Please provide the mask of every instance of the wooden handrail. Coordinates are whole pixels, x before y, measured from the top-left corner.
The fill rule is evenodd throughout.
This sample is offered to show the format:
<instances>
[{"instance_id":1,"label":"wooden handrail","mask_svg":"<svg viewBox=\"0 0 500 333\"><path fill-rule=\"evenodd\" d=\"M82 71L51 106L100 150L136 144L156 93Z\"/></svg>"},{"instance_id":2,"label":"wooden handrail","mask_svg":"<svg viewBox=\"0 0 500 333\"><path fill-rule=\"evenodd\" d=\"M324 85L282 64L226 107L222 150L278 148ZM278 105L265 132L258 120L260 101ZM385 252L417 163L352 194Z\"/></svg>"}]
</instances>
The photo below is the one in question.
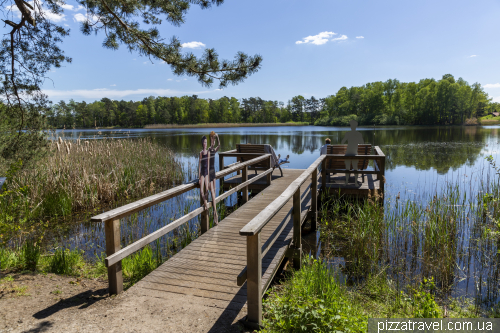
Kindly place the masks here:
<instances>
[{"instance_id":1,"label":"wooden handrail","mask_svg":"<svg viewBox=\"0 0 500 333\"><path fill-rule=\"evenodd\" d=\"M164 235L202 213L205 209L204 207L200 207L163 227L120 250L112 255L105 258L105 262L106 268L121 260ZM217 203L225 199L229 196L234 193L272 172L272 168L271 168L247 181L238 185L234 188L217 197L215 201ZM212 208L212 202L208 202L208 209Z\"/></svg>"},{"instance_id":2,"label":"wooden handrail","mask_svg":"<svg viewBox=\"0 0 500 333\"><path fill-rule=\"evenodd\" d=\"M314 170L318 168L327 155L322 155L314 162L294 181L282 193L279 197L272 202L255 217L240 230L240 235L249 236L254 235L261 231L262 229L292 197L296 191L307 180Z\"/></svg>"},{"instance_id":3,"label":"wooden handrail","mask_svg":"<svg viewBox=\"0 0 500 333\"><path fill-rule=\"evenodd\" d=\"M348 156L341 154L326 154L328 155L323 155L321 156L331 157L335 157L345 159L361 159L374 160L378 160L385 157L385 155L354 155Z\"/></svg>"},{"instance_id":4,"label":"wooden handrail","mask_svg":"<svg viewBox=\"0 0 500 333\"><path fill-rule=\"evenodd\" d=\"M110 294L119 294L123 289L123 281L121 265L121 260L132 253L193 218L201 214L201 231L202 233L208 230L208 209L212 206L212 202L208 202L207 209L203 207L198 208L164 227L122 249L120 247L120 219L141 210L169 199L193 189L200 187L197 179L163 192L137 201L90 218L92 222L105 222L106 251L107 257L105 261L108 271L108 276L109 290ZM242 169L246 171L248 166L259 162L266 159L271 159L271 154L265 154L243 163L239 163L216 173L216 178L218 179ZM248 185L262 177L267 176L269 184L270 180L269 176L274 169L270 168L261 174L249 180L243 178L243 183L216 198L216 203L241 189L248 189Z\"/></svg>"},{"instance_id":5,"label":"wooden handrail","mask_svg":"<svg viewBox=\"0 0 500 333\"><path fill-rule=\"evenodd\" d=\"M103 222L123 218L136 212L154 205L184 193L195 188L199 187L199 180L195 179L185 184L180 185L168 190L142 199L134 202L98 215L91 218L91 222ZM216 180L252 164L257 163L269 157L271 154L267 154L243 163L240 163L229 168L223 170L216 173Z\"/></svg>"},{"instance_id":6,"label":"wooden handrail","mask_svg":"<svg viewBox=\"0 0 500 333\"><path fill-rule=\"evenodd\" d=\"M261 231L265 226L283 207L289 200L293 198L292 216L293 226L293 234L292 243L288 249L288 256L292 257L294 269L300 268L302 248L301 241L301 225L306 216L305 211L302 215L301 206L301 192L300 188L304 183L312 174L311 193L311 212L314 214L312 220L312 225L314 230L317 222L317 197L318 167L326 159L326 155L321 155L304 172L285 189L280 196L271 203L240 230L240 235L247 236L247 267L237 276L237 284L242 285L246 279L247 283L247 322L252 326L259 327L262 323L262 296L263 290L267 285L262 287L262 257L271 247L279 237L279 232L274 232L267 240L262 247L261 242ZM285 224L278 226L279 231L284 229Z\"/></svg>"}]
</instances>

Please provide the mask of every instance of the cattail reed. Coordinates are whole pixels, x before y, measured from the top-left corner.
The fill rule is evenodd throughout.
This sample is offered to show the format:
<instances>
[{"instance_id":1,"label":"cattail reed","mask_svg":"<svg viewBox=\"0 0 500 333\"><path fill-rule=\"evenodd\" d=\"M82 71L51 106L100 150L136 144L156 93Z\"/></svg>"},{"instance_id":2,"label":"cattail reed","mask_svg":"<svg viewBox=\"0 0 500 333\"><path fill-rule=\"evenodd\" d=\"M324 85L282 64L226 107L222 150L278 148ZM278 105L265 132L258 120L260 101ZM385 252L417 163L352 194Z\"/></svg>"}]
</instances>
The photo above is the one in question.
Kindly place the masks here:
<instances>
[{"instance_id":1,"label":"cattail reed","mask_svg":"<svg viewBox=\"0 0 500 333\"><path fill-rule=\"evenodd\" d=\"M80 150L77 143L76 149L72 149L72 143L64 141L59 137L50 147L51 153L36 164L35 168L23 170L17 174L11 183L14 191L28 185L29 191L25 197L27 210L18 218L42 218L55 215L67 215L83 210L92 209L127 199L135 199L150 195L155 191L162 191L182 181L182 166L175 158L172 151L165 147L152 143L150 139L128 140L94 140L94 142L85 141ZM60 156L61 150L66 151L64 158Z\"/></svg>"}]
</instances>

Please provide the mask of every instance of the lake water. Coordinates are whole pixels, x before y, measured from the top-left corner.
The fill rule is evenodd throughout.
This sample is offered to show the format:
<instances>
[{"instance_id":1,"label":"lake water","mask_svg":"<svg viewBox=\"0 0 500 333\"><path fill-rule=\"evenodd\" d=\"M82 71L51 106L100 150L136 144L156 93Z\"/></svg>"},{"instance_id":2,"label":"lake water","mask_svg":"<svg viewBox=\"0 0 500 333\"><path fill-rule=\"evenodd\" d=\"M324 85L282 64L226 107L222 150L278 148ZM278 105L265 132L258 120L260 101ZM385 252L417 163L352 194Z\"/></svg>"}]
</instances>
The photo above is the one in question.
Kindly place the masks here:
<instances>
[{"instance_id":1,"label":"lake water","mask_svg":"<svg viewBox=\"0 0 500 333\"><path fill-rule=\"evenodd\" d=\"M386 156L386 198L394 198L399 194L402 202L427 200L428 196L439 192L447 183L460 185L465 193L471 193L479 190L482 182L489 182L493 176L492 169L485 158L491 155L498 164L500 143L499 126L477 127L403 127L382 128L358 127L365 142L379 146ZM286 168L305 169L319 156L319 150L326 138L330 138L333 144L339 144L349 128L308 126L279 126L275 127L251 127L200 129L160 129L150 130L142 129L120 130L73 130L57 131L57 135L70 139L132 138L149 137L160 144L173 150L186 169L193 170L187 178L197 178L198 156L201 149L201 136L210 134L211 129L218 133L221 141L221 151L233 150L237 143L271 144L276 152L283 156L290 155L290 163L283 166L286 173ZM122 244L126 245L166 224L176 216L183 215L184 209L193 209L198 206L196 193L187 193L122 222ZM90 255L99 254L104 248L103 225L82 221L69 227L57 237L59 243L84 249ZM468 279L467 286L461 285L458 295L471 294L463 289L468 287ZM391 211L391 201L386 199L386 210ZM233 194L227 203L231 206L235 199ZM226 159L225 164L232 163L231 159ZM216 170L218 170L218 158L216 158Z\"/></svg>"}]
</instances>

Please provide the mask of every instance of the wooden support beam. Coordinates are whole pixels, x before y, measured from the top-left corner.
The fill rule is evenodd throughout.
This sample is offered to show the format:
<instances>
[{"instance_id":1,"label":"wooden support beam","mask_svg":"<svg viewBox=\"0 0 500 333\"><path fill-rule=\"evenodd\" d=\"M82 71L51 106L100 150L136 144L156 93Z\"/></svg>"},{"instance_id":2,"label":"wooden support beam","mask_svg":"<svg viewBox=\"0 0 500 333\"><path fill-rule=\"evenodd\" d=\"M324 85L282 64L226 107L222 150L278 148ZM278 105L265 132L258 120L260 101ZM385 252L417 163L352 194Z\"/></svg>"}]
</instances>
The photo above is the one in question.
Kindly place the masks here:
<instances>
[{"instance_id":1,"label":"wooden support beam","mask_svg":"<svg viewBox=\"0 0 500 333\"><path fill-rule=\"evenodd\" d=\"M318 169L315 169L312 174L311 195L311 231L316 231L317 229L317 200L318 192L317 188L318 182Z\"/></svg>"},{"instance_id":2,"label":"wooden support beam","mask_svg":"<svg viewBox=\"0 0 500 333\"><path fill-rule=\"evenodd\" d=\"M112 255L120 250L120 219L114 220L109 220L105 222L106 251L107 256ZM123 290L123 278L122 273L121 260L116 263L108 267L108 273L109 295L115 295L121 293Z\"/></svg>"},{"instance_id":3,"label":"wooden support beam","mask_svg":"<svg viewBox=\"0 0 500 333\"><path fill-rule=\"evenodd\" d=\"M267 185L271 185L272 177L272 173L268 174L268 175L266 179L266 183ZM269 165L271 169L273 169L272 158L271 154L269 157Z\"/></svg>"},{"instance_id":4,"label":"wooden support beam","mask_svg":"<svg viewBox=\"0 0 500 333\"><path fill-rule=\"evenodd\" d=\"M246 186L243 188L242 195L242 199L243 203L249 202L248 201L248 186ZM242 170L242 183L248 181L248 169L246 165Z\"/></svg>"},{"instance_id":5,"label":"wooden support beam","mask_svg":"<svg viewBox=\"0 0 500 333\"><path fill-rule=\"evenodd\" d=\"M262 271L261 246L261 236L260 232L252 236L247 236L247 304L248 312L247 321L255 325L262 325L262 302L261 289L262 285L261 281Z\"/></svg>"},{"instance_id":6,"label":"wooden support beam","mask_svg":"<svg viewBox=\"0 0 500 333\"><path fill-rule=\"evenodd\" d=\"M321 170L322 178L322 191L325 191L326 185L326 176L327 178L326 169L326 157L322 162L322 172Z\"/></svg>"},{"instance_id":7,"label":"wooden support beam","mask_svg":"<svg viewBox=\"0 0 500 333\"><path fill-rule=\"evenodd\" d=\"M300 186L296 191L293 196L293 213L292 211L293 219L293 236L292 241L293 247L295 251L293 258L293 265L296 270L300 269L301 263L301 214Z\"/></svg>"}]
</instances>

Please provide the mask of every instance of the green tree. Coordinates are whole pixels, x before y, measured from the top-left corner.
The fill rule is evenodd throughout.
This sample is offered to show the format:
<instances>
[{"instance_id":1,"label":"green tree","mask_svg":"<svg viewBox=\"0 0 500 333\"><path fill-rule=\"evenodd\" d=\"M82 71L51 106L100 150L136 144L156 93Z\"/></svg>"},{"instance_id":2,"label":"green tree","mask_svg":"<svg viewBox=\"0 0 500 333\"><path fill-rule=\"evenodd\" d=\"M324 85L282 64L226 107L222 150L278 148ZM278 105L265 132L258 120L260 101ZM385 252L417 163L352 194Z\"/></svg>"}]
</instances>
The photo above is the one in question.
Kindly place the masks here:
<instances>
[{"instance_id":1,"label":"green tree","mask_svg":"<svg viewBox=\"0 0 500 333\"><path fill-rule=\"evenodd\" d=\"M21 0L5 0L0 8L10 31L4 36L0 47L1 63L0 71L6 75L0 87L1 103L5 109L0 120L0 126L11 128L0 135L0 155L7 160L15 160L20 152L29 147L31 151L25 151L23 158L27 160L46 145L40 130L45 128L44 114L52 114L50 104L40 88L48 72L55 67L59 67L65 62L71 62L71 58L65 56L59 45L64 37L69 36L69 30L50 21L48 16L62 13L67 4L65 0L34 0L32 4ZM194 77L204 86L211 86L216 79L221 87L225 87L229 84L238 84L260 68L262 59L260 55L250 56L242 52L237 52L233 60L220 59L215 49L206 49L201 57L197 57L192 53L183 53L181 41L174 37L168 42L160 35L159 28L163 19L177 27L182 24L191 5L198 5L203 9L222 4L224 0L187 0L165 1L131 0L125 3L120 0L77 0L77 3L86 9L86 20L81 23L81 31L86 35L103 32L104 36L103 47L116 50L123 43L128 49L151 59L166 62L176 75L185 75ZM91 122L85 106L79 115L83 126L89 126ZM127 108L128 123L135 123L133 114L136 109ZM20 12L20 18L14 17L15 8ZM155 120L155 113L149 109L150 114Z\"/></svg>"}]
</instances>

